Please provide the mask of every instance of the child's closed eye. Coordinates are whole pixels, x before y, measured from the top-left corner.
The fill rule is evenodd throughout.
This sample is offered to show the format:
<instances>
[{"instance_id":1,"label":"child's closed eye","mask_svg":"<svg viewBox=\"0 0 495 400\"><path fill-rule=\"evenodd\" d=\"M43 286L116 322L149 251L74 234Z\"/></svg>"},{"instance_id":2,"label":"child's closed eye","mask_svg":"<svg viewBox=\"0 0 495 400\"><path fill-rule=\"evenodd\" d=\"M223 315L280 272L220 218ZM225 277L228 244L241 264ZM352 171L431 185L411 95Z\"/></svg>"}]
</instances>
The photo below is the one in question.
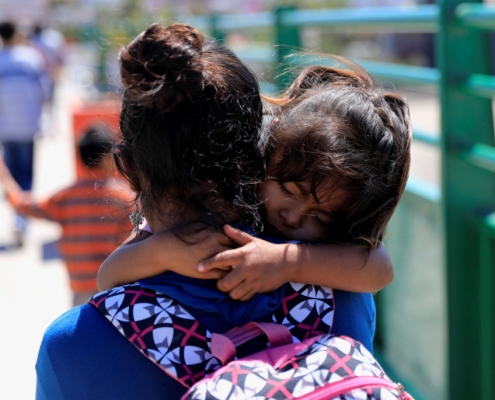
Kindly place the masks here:
<instances>
[{"instance_id":1,"label":"child's closed eye","mask_svg":"<svg viewBox=\"0 0 495 400\"><path fill-rule=\"evenodd\" d=\"M292 197L292 196L296 195L295 194L288 190L283 181L278 181L279 186L282 192L287 195Z\"/></svg>"},{"instance_id":2,"label":"child's closed eye","mask_svg":"<svg viewBox=\"0 0 495 400\"><path fill-rule=\"evenodd\" d=\"M326 228L327 227L333 222L333 218L329 216L325 215L319 216L321 215L315 214L312 215L312 216L316 221L318 224Z\"/></svg>"}]
</instances>

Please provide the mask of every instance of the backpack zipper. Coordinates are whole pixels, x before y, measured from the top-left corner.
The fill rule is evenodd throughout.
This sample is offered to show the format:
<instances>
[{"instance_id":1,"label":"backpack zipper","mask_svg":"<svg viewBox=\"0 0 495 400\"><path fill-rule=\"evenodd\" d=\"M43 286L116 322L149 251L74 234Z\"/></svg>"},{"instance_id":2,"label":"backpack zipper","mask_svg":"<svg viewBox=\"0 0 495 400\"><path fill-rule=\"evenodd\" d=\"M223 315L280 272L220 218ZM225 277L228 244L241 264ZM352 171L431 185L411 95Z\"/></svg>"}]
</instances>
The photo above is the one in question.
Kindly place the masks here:
<instances>
[{"instance_id":1,"label":"backpack zipper","mask_svg":"<svg viewBox=\"0 0 495 400\"><path fill-rule=\"evenodd\" d=\"M371 377L357 377L349 378L334 382L326 386L297 398L303 400L316 400L324 398L329 399L339 396L353 390L374 387L381 387L398 391L402 400L414 400L404 391L404 387L399 383L395 383L383 378L369 376Z\"/></svg>"}]
</instances>

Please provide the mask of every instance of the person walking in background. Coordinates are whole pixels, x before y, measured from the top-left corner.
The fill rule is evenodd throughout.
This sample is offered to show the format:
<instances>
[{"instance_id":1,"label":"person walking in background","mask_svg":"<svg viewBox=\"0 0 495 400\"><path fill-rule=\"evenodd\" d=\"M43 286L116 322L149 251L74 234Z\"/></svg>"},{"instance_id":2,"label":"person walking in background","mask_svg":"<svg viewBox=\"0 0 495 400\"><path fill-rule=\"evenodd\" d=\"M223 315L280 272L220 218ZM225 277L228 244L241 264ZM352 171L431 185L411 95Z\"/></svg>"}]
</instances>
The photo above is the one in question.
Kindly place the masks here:
<instances>
[{"instance_id":1,"label":"person walking in background","mask_svg":"<svg viewBox=\"0 0 495 400\"><path fill-rule=\"evenodd\" d=\"M126 188L113 179L113 161L111 152L113 137L102 127L93 127L83 134L78 143L79 152L84 164L88 169L87 177L79 179L72 185L60 191L44 201L33 201L30 191L23 191L14 179L0 157L0 180L6 191L9 202L17 211L25 215L51 220L59 223L62 228L62 237L59 244L59 250L68 270L74 306L86 303L97 290L96 278L99 267L106 258L132 232L132 225L129 220L127 206L133 202Z\"/></svg>"},{"instance_id":2,"label":"person walking in background","mask_svg":"<svg viewBox=\"0 0 495 400\"><path fill-rule=\"evenodd\" d=\"M62 33L50 27L45 26L42 24L36 24L33 28L30 40L33 46L41 52L45 60L47 71L51 79L51 87L50 100L53 99L57 83L60 79L61 68L62 68L64 64L66 40Z\"/></svg>"},{"instance_id":3,"label":"person walking in background","mask_svg":"<svg viewBox=\"0 0 495 400\"><path fill-rule=\"evenodd\" d=\"M0 27L0 36L3 46L0 50L0 142L3 147L3 154L4 160L13 177L22 190L31 191L33 180L33 168L34 138L40 130L43 105L48 99L50 95L50 79L45 68L45 63L42 55L35 49L22 43L22 40L16 31L16 26L11 22L1 22ZM21 214L17 214L14 225L14 232L16 240L18 246L22 246L27 223L25 217Z\"/></svg>"}]
</instances>

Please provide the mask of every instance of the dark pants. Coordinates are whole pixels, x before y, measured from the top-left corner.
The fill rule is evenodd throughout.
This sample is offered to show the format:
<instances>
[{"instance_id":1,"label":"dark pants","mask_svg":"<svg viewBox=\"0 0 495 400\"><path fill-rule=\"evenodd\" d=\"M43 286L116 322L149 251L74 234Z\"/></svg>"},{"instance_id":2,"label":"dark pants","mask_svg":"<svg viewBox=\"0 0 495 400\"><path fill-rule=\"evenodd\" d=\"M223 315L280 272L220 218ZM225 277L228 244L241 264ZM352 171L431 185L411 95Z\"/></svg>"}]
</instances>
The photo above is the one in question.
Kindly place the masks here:
<instances>
[{"instance_id":1,"label":"dark pants","mask_svg":"<svg viewBox=\"0 0 495 400\"><path fill-rule=\"evenodd\" d=\"M32 189L33 175L33 142L22 143L8 142L3 142L4 156L4 160L13 177L24 191L29 191Z\"/></svg>"},{"instance_id":2,"label":"dark pants","mask_svg":"<svg viewBox=\"0 0 495 400\"><path fill-rule=\"evenodd\" d=\"M6 165L9 169L13 177L19 185L24 191L29 191L32 189L33 177L33 161L34 149L33 142L22 143L10 142L3 142L2 144L4 152L4 160ZM26 230L27 221L23 215L17 214L15 221L15 225L14 229L22 233Z\"/></svg>"}]
</instances>

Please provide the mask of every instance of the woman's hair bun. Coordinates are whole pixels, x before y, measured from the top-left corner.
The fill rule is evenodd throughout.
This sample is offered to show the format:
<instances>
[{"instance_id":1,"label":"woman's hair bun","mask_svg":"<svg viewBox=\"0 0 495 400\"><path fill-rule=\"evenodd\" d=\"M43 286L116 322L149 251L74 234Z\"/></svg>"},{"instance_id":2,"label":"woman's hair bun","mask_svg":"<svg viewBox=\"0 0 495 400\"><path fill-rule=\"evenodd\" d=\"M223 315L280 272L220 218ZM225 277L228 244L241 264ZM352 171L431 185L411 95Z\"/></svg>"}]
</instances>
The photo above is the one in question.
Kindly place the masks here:
<instances>
[{"instance_id":1,"label":"woman's hair bun","mask_svg":"<svg viewBox=\"0 0 495 400\"><path fill-rule=\"evenodd\" d=\"M126 99L142 106L160 108L166 110L171 110L187 99L191 100L203 87L203 68L202 51L205 38L199 31L188 25L179 23L175 23L165 27L155 23L135 38L130 44L121 51L120 55L121 75Z\"/></svg>"}]
</instances>

